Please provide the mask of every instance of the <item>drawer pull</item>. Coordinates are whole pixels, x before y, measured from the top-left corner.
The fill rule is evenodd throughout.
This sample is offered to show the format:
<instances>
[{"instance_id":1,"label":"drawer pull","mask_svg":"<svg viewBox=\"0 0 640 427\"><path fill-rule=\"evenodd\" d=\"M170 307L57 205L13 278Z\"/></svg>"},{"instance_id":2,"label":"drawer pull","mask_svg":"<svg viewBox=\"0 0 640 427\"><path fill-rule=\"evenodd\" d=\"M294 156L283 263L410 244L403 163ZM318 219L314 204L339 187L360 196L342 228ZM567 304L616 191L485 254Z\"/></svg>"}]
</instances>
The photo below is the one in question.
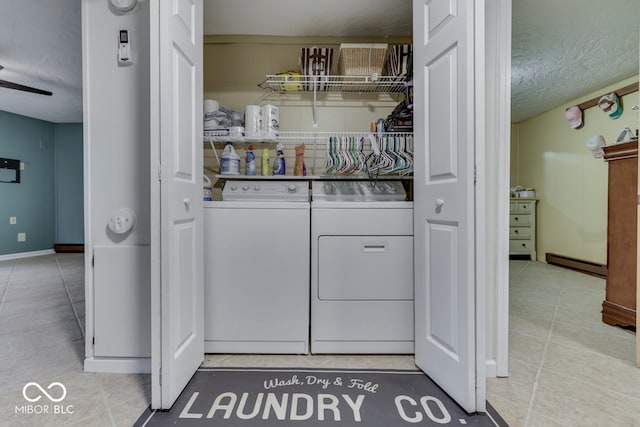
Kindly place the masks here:
<instances>
[{"instance_id":1,"label":"drawer pull","mask_svg":"<svg viewBox=\"0 0 640 427\"><path fill-rule=\"evenodd\" d=\"M362 252L367 253L373 253L386 252L386 246L387 246L386 242L373 242L369 243L363 243L362 246Z\"/></svg>"},{"instance_id":2,"label":"drawer pull","mask_svg":"<svg viewBox=\"0 0 640 427\"><path fill-rule=\"evenodd\" d=\"M526 244L524 243L522 243L522 247L526 247Z\"/></svg>"},{"instance_id":3,"label":"drawer pull","mask_svg":"<svg viewBox=\"0 0 640 427\"><path fill-rule=\"evenodd\" d=\"M520 219L518 217L514 217L514 221L518 221Z\"/></svg>"},{"instance_id":4,"label":"drawer pull","mask_svg":"<svg viewBox=\"0 0 640 427\"><path fill-rule=\"evenodd\" d=\"M518 234L520 232L518 230L514 230L514 234Z\"/></svg>"}]
</instances>

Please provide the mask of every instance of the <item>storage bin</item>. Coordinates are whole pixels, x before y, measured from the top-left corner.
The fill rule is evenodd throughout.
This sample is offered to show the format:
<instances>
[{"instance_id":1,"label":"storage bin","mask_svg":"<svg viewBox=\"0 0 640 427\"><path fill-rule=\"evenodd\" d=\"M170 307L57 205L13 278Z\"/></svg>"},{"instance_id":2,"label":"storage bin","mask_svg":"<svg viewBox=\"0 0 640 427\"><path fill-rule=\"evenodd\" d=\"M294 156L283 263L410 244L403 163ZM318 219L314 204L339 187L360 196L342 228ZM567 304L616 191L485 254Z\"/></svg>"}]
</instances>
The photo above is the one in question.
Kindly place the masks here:
<instances>
[{"instance_id":1,"label":"storage bin","mask_svg":"<svg viewBox=\"0 0 640 427\"><path fill-rule=\"evenodd\" d=\"M413 51L411 43L391 46L389 48L389 53L385 62L384 73L387 76L397 77L400 80L404 80L413 73L410 69L412 66L412 57Z\"/></svg>"},{"instance_id":2,"label":"storage bin","mask_svg":"<svg viewBox=\"0 0 640 427\"><path fill-rule=\"evenodd\" d=\"M351 76L364 76L381 75L387 54L388 44L379 44L341 44L339 52L338 70L340 75Z\"/></svg>"},{"instance_id":3,"label":"storage bin","mask_svg":"<svg viewBox=\"0 0 640 427\"><path fill-rule=\"evenodd\" d=\"M301 48L301 67L303 76L326 76L330 75L333 62L333 48L324 48L312 47L310 48ZM313 81L310 79L305 79L304 84L304 90L313 90ZM319 79L318 90L325 91L326 89L326 83L322 83L322 79Z\"/></svg>"}]
</instances>

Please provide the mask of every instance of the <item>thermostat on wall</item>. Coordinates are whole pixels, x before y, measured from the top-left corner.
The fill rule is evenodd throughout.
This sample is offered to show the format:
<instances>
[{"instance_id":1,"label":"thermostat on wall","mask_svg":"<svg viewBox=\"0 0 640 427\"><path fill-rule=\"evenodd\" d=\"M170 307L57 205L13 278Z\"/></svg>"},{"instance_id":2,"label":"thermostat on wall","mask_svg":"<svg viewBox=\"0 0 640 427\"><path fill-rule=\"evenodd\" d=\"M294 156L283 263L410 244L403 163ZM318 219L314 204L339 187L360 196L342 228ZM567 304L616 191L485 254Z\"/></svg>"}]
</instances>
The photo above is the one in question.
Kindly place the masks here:
<instances>
[{"instance_id":1,"label":"thermostat on wall","mask_svg":"<svg viewBox=\"0 0 640 427\"><path fill-rule=\"evenodd\" d=\"M118 63L121 65L127 65L131 64L131 53L129 31L127 30L120 30L118 36Z\"/></svg>"}]
</instances>

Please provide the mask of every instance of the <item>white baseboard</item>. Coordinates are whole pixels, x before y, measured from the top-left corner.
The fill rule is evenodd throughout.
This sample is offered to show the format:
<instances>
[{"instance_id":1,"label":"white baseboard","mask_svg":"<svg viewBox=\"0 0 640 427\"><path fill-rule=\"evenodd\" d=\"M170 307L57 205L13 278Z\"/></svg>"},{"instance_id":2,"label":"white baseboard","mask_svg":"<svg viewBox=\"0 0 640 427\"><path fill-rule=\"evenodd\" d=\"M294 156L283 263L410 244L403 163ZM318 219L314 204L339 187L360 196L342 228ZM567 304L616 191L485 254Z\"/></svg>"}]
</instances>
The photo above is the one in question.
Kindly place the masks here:
<instances>
[{"instance_id":1,"label":"white baseboard","mask_svg":"<svg viewBox=\"0 0 640 427\"><path fill-rule=\"evenodd\" d=\"M52 248L47 250L45 250L26 252L16 253L12 254L0 255L0 261L19 259L46 255L55 254L55 252Z\"/></svg>"},{"instance_id":2,"label":"white baseboard","mask_svg":"<svg viewBox=\"0 0 640 427\"><path fill-rule=\"evenodd\" d=\"M84 372L107 373L132 373L147 374L151 373L151 358L101 358L87 357L84 362Z\"/></svg>"},{"instance_id":3,"label":"white baseboard","mask_svg":"<svg viewBox=\"0 0 640 427\"><path fill-rule=\"evenodd\" d=\"M486 372L486 377L489 378L493 378L497 377L497 364L495 360L491 359L486 361L486 368L485 366Z\"/></svg>"}]
</instances>

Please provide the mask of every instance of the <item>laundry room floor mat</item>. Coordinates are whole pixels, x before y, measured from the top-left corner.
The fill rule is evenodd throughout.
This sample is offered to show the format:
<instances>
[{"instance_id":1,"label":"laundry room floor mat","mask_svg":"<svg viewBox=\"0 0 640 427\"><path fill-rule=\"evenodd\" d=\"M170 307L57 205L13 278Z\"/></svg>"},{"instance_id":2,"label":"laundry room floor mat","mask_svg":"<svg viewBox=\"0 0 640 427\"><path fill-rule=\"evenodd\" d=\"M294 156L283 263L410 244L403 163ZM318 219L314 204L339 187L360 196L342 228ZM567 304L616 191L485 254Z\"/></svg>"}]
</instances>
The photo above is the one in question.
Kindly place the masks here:
<instances>
[{"instance_id":1,"label":"laundry room floor mat","mask_svg":"<svg viewBox=\"0 0 640 427\"><path fill-rule=\"evenodd\" d=\"M289 426L391 427L416 425L427 426L454 426L464 425L487 426L509 426L487 402L487 414L468 415L421 371L397 370L372 370L229 368L201 368L196 373L171 409L167 411L154 411L149 409L142 414L134 426L138 427L173 426L216 426L235 427L258 426L262 427Z\"/></svg>"}]
</instances>

